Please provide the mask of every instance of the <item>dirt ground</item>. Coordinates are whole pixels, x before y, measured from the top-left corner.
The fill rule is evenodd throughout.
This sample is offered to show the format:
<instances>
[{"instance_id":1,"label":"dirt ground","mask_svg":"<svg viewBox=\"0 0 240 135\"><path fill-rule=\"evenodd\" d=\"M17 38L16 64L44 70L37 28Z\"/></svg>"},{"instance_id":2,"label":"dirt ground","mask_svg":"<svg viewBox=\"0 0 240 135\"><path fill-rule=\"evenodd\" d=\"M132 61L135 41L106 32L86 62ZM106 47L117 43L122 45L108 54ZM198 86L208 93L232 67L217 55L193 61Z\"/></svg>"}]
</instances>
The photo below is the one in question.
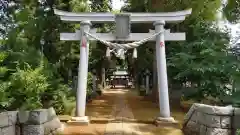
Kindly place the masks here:
<instances>
[{"instance_id":1,"label":"dirt ground","mask_svg":"<svg viewBox=\"0 0 240 135\"><path fill-rule=\"evenodd\" d=\"M148 101L144 98L138 95L136 91L132 90L116 89L111 89L103 92L102 96L100 96L87 105L86 115L90 117L91 123L87 126L80 126L66 125L64 132L64 135L162 135L183 135L179 127L173 126L160 126L158 127L153 124L151 124L154 120L159 114L159 109L158 104ZM171 108L172 115L180 124L183 120L185 114L178 108ZM119 121L113 121L117 119Z\"/></svg>"}]
</instances>

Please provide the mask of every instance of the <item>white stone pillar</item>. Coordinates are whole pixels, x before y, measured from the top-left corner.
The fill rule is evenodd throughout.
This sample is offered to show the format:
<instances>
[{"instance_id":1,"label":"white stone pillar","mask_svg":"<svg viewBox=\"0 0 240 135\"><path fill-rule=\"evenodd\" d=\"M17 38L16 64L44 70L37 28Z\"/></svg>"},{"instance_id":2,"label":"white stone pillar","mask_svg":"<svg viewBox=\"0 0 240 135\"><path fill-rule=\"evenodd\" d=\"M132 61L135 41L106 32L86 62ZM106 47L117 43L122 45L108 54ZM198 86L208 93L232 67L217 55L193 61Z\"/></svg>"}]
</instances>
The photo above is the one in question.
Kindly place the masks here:
<instances>
[{"instance_id":1,"label":"white stone pillar","mask_svg":"<svg viewBox=\"0 0 240 135\"><path fill-rule=\"evenodd\" d=\"M146 87L145 85L146 89L146 93L148 96L149 92L149 72L150 71L146 70L146 81L145 79L146 83Z\"/></svg>"},{"instance_id":2,"label":"white stone pillar","mask_svg":"<svg viewBox=\"0 0 240 135\"><path fill-rule=\"evenodd\" d=\"M90 25L92 24L88 21L84 21L80 23L81 36L80 56L78 73L78 77L77 94L76 113L76 117L73 118L75 121L83 123L87 123L89 122L88 117L85 116L86 100L87 85L88 69L88 61L89 47L89 43L87 39L87 35L83 33L85 32L84 31L88 32L90 29Z\"/></svg>"},{"instance_id":3,"label":"white stone pillar","mask_svg":"<svg viewBox=\"0 0 240 135\"><path fill-rule=\"evenodd\" d=\"M156 36L156 51L157 67L158 85L159 96L160 114L160 118L159 116L158 120L170 121L175 120L171 117L170 116L170 109L169 102L168 85L167 74L166 63L165 44L164 36L164 32ZM157 33L164 30L165 21L157 21L154 23L155 27L155 32Z\"/></svg>"}]
</instances>

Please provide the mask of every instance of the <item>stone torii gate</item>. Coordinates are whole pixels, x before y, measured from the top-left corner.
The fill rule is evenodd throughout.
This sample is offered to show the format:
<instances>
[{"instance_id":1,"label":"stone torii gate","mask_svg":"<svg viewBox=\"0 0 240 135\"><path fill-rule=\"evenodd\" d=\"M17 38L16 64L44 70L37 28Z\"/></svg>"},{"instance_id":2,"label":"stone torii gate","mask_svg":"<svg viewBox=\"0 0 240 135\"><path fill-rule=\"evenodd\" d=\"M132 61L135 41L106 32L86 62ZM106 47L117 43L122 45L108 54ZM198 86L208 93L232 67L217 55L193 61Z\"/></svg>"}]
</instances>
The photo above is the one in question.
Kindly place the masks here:
<instances>
[{"instance_id":1,"label":"stone torii gate","mask_svg":"<svg viewBox=\"0 0 240 135\"><path fill-rule=\"evenodd\" d=\"M156 33L160 33L153 38L149 41L156 41L156 54L157 62L159 101L160 115L157 119L158 121L173 122L175 121L170 115L169 97L168 90L168 85L166 64L165 45L165 41L181 41L185 40L185 33L171 33L170 30L164 30L165 23L175 23L179 22L184 21L186 16L191 14L191 9L183 11L174 12L158 13L122 13L118 14L108 13L77 13L67 12L55 9L55 14L60 16L60 19L64 21L80 22L80 30L78 30L74 33L60 33L60 40L73 41L81 41L80 54L79 66L78 75L78 81L76 111L76 117L73 117L71 121L79 123L86 123L90 122L87 116L85 116L86 96L87 81L88 63L89 44L88 40L96 40L96 39L86 34L86 32L97 37L102 40L109 41L138 41L151 36ZM95 29L92 30L90 29L91 23L113 23L116 23L116 33L97 33ZM130 33L131 23L152 23L155 27L155 31L150 29L149 33Z\"/></svg>"}]
</instances>

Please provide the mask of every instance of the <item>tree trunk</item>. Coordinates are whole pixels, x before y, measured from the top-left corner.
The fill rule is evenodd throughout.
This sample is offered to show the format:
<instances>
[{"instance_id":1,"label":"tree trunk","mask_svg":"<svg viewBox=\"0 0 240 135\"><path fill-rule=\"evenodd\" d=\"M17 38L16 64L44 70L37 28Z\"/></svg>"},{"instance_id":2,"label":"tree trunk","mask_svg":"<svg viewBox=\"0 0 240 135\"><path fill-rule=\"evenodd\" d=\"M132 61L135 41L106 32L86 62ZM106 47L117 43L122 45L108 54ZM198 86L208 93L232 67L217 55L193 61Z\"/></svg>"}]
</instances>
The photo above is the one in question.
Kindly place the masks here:
<instances>
[{"instance_id":1,"label":"tree trunk","mask_svg":"<svg viewBox=\"0 0 240 135\"><path fill-rule=\"evenodd\" d=\"M101 71L101 83L103 90L106 86L106 81L105 72L105 68L106 67L102 66Z\"/></svg>"},{"instance_id":2,"label":"tree trunk","mask_svg":"<svg viewBox=\"0 0 240 135\"><path fill-rule=\"evenodd\" d=\"M156 56L156 52L154 48L154 52L153 56L154 54L153 58L154 56L153 65L153 88L151 97L153 98L151 98L154 102L158 102L159 98L158 89L158 84L157 71Z\"/></svg>"},{"instance_id":3,"label":"tree trunk","mask_svg":"<svg viewBox=\"0 0 240 135\"><path fill-rule=\"evenodd\" d=\"M68 81L71 80L72 80L72 71L70 67L68 70Z\"/></svg>"}]
</instances>

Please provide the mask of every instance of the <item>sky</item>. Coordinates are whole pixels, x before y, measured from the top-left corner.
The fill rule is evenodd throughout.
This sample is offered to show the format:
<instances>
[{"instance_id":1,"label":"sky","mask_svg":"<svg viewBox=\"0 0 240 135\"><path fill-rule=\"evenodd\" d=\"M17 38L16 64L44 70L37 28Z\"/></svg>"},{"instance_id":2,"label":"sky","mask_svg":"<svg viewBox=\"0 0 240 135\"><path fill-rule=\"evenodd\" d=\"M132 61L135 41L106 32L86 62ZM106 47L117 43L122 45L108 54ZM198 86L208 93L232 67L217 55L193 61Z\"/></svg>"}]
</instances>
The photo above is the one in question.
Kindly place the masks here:
<instances>
[{"instance_id":1,"label":"sky","mask_svg":"<svg viewBox=\"0 0 240 135\"><path fill-rule=\"evenodd\" d=\"M123 0L112 0L112 6L114 10L120 10L121 8L124 4Z\"/></svg>"}]
</instances>

